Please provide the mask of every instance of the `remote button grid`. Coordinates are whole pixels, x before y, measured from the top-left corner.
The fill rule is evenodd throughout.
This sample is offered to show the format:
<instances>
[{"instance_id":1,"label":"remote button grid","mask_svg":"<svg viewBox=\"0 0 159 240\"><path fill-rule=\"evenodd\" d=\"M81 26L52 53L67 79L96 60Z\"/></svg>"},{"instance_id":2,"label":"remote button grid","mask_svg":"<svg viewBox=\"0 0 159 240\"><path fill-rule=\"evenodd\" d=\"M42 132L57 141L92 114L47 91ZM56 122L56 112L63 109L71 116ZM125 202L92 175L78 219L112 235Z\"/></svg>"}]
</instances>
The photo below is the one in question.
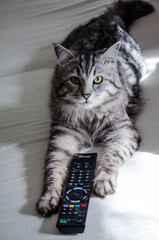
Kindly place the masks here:
<instances>
[{"instance_id":1,"label":"remote button grid","mask_svg":"<svg viewBox=\"0 0 159 240\"><path fill-rule=\"evenodd\" d=\"M91 194L92 182L94 175L95 165L96 163L97 153L93 153L89 154L75 154L72 161L69 175L62 201L56 226L61 233L81 233L84 231L87 212L89 201L90 196Z\"/></svg>"}]
</instances>

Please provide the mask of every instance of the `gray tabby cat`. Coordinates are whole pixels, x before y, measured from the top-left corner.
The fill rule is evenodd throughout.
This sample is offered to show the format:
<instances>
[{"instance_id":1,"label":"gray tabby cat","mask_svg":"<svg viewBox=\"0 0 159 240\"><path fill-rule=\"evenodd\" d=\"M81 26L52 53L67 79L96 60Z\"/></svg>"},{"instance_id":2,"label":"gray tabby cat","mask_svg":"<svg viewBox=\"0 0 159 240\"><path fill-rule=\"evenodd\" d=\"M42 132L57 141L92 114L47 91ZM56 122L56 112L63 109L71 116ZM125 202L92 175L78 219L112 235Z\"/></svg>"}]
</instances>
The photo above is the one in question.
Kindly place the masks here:
<instances>
[{"instance_id":1,"label":"gray tabby cat","mask_svg":"<svg viewBox=\"0 0 159 240\"><path fill-rule=\"evenodd\" d=\"M129 26L137 19L154 11L153 6L148 3L138 0L131 1L120 1L116 2L102 15L79 27L72 31L61 45L55 44L55 51L59 61L56 67L52 83L51 100L51 112L52 116L50 138L46 160L44 188L40 199L37 204L38 211L44 216L48 216L56 210L59 204L63 187L67 177L69 167L73 153L82 152L84 147L89 147L99 143L103 143L105 147L102 158L98 162L96 169L93 185L94 192L102 198L115 192L117 179L119 168L125 161L129 159L138 148L140 139L138 132L135 130L131 115L138 112L140 103L139 82L143 72L144 66L139 47L128 33Z\"/></svg>"}]
</instances>

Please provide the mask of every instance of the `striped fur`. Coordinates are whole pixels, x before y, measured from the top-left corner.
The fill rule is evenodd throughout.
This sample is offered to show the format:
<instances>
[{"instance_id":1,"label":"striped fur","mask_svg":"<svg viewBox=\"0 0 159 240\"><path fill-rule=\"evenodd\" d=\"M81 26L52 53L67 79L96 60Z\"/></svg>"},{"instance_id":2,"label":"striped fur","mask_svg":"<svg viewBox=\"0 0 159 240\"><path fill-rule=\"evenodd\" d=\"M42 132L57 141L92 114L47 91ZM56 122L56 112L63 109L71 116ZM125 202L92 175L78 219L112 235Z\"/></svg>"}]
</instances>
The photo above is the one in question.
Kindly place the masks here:
<instances>
[{"instance_id":1,"label":"striped fur","mask_svg":"<svg viewBox=\"0 0 159 240\"><path fill-rule=\"evenodd\" d=\"M133 1L120 1L116 2L102 15L97 18L93 19L85 25L79 27L71 32L61 45L55 44L55 51L59 61L56 67L52 83L51 100L51 112L52 116L50 138L46 159L44 188L40 199L37 204L37 209L43 216L47 216L57 209L64 184L66 180L68 168L74 153L81 152L84 147L89 147L102 142L105 147L102 158L98 162L95 174L94 185L94 191L98 196L103 197L114 192L116 188L116 184L119 168L124 162L130 158L137 149L139 145L140 138L131 119L132 113L137 113L140 103L139 82L144 70L144 62L141 55L139 47L133 39L127 32L130 24L138 18L150 13L154 10L151 5L142 1L137 0ZM102 82L97 85L94 81L98 75Z\"/></svg>"}]
</instances>

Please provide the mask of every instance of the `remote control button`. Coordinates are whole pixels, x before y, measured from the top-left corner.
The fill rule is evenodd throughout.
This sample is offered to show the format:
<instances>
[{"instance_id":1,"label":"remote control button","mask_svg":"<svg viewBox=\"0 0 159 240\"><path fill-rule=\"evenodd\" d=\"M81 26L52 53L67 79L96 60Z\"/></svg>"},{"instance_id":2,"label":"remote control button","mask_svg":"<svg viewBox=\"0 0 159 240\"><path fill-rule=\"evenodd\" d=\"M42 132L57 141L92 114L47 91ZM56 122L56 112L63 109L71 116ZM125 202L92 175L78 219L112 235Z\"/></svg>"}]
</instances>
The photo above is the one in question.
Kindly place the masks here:
<instances>
[{"instance_id":1,"label":"remote control button","mask_svg":"<svg viewBox=\"0 0 159 240\"><path fill-rule=\"evenodd\" d=\"M83 219L79 219L75 221L77 222L75 223L81 224L79 223L83 223Z\"/></svg>"},{"instance_id":2,"label":"remote control button","mask_svg":"<svg viewBox=\"0 0 159 240\"><path fill-rule=\"evenodd\" d=\"M89 198L88 197L87 195L83 197L82 201L85 202L87 202L85 201Z\"/></svg>"},{"instance_id":3,"label":"remote control button","mask_svg":"<svg viewBox=\"0 0 159 240\"><path fill-rule=\"evenodd\" d=\"M66 224L67 222L67 220L59 220L59 223L62 223Z\"/></svg>"},{"instance_id":4,"label":"remote control button","mask_svg":"<svg viewBox=\"0 0 159 240\"><path fill-rule=\"evenodd\" d=\"M69 205L69 208L74 208L74 205Z\"/></svg>"},{"instance_id":5,"label":"remote control button","mask_svg":"<svg viewBox=\"0 0 159 240\"><path fill-rule=\"evenodd\" d=\"M67 190L67 198L71 199L72 200L79 200L83 197L84 193L83 188L77 187L72 189L71 188L68 192Z\"/></svg>"},{"instance_id":6,"label":"remote control button","mask_svg":"<svg viewBox=\"0 0 159 240\"><path fill-rule=\"evenodd\" d=\"M65 219L68 221L66 222L71 222L72 219L70 218Z\"/></svg>"},{"instance_id":7,"label":"remote control button","mask_svg":"<svg viewBox=\"0 0 159 240\"><path fill-rule=\"evenodd\" d=\"M75 199L81 199L83 196L84 192L80 190L75 190L77 191L73 191L71 195L71 199L77 200Z\"/></svg>"},{"instance_id":8,"label":"remote control button","mask_svg":"<svg viewBox=\"0 0 159 240\"><path fill-rule=\"evenodd\" d=\"M65 215L67 213L64 211L60 214Z\"/></svg>"},{"instance_id":9,"label":"remote control button","mask_svg":"<svg viewBox=\"0 0 159 240\"><path fill-rule=\"evenodd\" d=\"M65 204L64 203L63 208L68 208L68 206L69 205Z\"/></svg>"},{"instance_id":10,"label":"remote control button","mask_svg":"<svg viewBox=\"0 0 159 240\"><path fill-rule=\"evenodd\" d=\"M78 215L78 211L76 211L72 214L77 215Z\"/></svg>"},{"instance_id":11,"label":"remote control button","mask_svg":"<svg viewBox=\"0 0 159 240\"><path fill-rule=\"evenodd\" d=\"M80 203L80 200L69 200L73 203Z\"/></svg>"},{"instance_id":12,"label":"remote control button","mask_svg":"<svg viewBox=\"0 0 159 240\"><path fill-rule=\"evenodd\" d=\"M75 208L79 208L81 206L79 205L75 205Z\"/></svg>"},{"instance_id":13,"label":"remote control button","mask_svg":"<svg viewBox=\"0 0 159 240\"><path fill-rule=\"evenodd\" d=\"M84 183L79 183L80 186L84 186Z\"/></svg>"},{"instance_id":14,"label":"remote control button","mask_svg":"<svg viewBox=\"0 0 159 240\"><path fill-rule=\"evenodd\" d=\"M68 183L68 187L69 185L70 187L74 185L74 183L70 182L72 183Z\"/></svg>"},{"instance_id":15,"label":"remote control button","mask_svg":"<svg viewBox=\"0 0 159 240\"><path fill-rule=\"evenodd\" d=\"M81 204L81 207L84 208L86 207L86 204Z\"/></svg>"},{"instance_id":16,"label":"remote control button","mask_svg":"<svg viewBox=\"0 0 159 240\"><path fill-rule=\"evenodd\" d=\"M72 212L69 212L67 213L69 217L72 216Z\"/></svg>"},{"instance_id":17,"label":"remote control button","mask_svg":"<svg viewBox=\"0 0 159 240\"><path fill-rule=\"evenodd\" d=\"M89 180L85 180L85 183L89 183L91 181Z\"/></svg>"}]
</instances>

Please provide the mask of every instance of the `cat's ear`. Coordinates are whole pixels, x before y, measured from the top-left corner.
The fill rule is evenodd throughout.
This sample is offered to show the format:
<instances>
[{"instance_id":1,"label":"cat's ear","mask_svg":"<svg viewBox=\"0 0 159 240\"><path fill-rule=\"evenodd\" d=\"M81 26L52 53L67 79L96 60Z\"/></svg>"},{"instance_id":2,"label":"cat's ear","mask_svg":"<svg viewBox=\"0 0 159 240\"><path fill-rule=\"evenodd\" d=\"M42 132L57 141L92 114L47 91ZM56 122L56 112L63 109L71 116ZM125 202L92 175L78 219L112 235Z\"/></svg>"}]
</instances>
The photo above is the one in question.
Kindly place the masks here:
<instances>
[{"instance_id":1,"label":"cat's ear","mask_svg":"<svg viewBox=\"0 0 159 240\"><path fill-rule=\"evenodd\" d=\"M53 43L54 49L58 59L59 59L60 63L61 62L68 60L70 58L74 57L74 54L72 50L69 50L62 46L63 45Z\"/></svg>"},{"instance_id":2,"label":"cat's ear","mask_svg":"<svg viewBox=\"0 0 159 240\"><path fill-rule=\"evenodd\" d=\"M112 60L116 60L118 52L120 48L121 44L121 42L115 42L117 43L113 44L110 48L105 51L103 55L103 59L106 61Z\"/></svg>"}]
</instances>

